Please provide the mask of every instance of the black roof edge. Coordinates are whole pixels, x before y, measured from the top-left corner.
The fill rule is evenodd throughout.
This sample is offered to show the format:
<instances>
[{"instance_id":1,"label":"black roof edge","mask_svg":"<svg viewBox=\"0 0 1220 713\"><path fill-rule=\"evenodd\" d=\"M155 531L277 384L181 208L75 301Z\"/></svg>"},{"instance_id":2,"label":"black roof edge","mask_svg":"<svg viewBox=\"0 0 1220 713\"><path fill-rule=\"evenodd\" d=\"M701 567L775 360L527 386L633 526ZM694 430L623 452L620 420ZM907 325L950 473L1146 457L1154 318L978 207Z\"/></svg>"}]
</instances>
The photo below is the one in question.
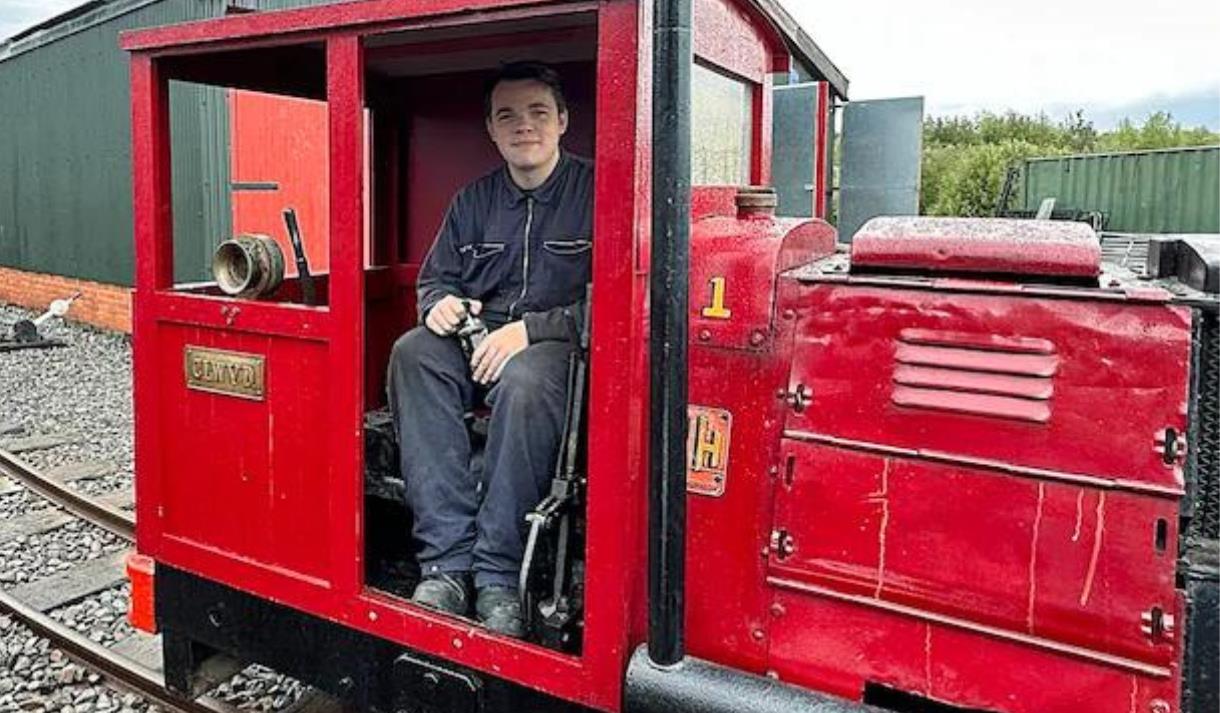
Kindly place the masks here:
<instances>
[{"instance_id":1,"label":"black roof edge","mask_svg":"<svg viewBox=\"0 0 1220 713\"><path fill-rule=\"evenodd\" d=\"M756 8L773 22L787 43L791 52L799 59L811 66L817 74L829 83L835 95L845 101L848 97L848 79L786 10L779 4L778 0L748 0Z\"/></svg>"},{"instance_id":2,"label":"black roof edge","mask_svg":"<svg viewBox=\"0 0 1220 713\"><path fill-rule=\"evenodd\" d=\"M107 0L90 0L80 5L71 8L61 13L27 28L18 33L7 38L0 38L0 41L15 42L38 32L55 26L81 16L107 4Z\"/></svg>"}]
</instances>

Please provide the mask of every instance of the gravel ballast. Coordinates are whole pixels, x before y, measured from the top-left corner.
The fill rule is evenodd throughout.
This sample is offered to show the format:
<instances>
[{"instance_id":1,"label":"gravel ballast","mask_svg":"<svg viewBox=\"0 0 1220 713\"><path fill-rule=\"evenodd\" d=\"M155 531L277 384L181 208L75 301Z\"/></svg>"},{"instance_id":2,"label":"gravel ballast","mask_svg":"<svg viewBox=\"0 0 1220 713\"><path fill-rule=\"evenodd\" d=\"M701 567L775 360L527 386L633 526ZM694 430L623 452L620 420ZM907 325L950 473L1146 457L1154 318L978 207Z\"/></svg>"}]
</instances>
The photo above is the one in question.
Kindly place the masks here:
<instances>
[{"instance_id":1,"label":"gravel ballast","mask_svg":"<svg viewBox=\"0 0 1220 713\"><path fill-rule=\"evenodd\" d=\"M128 336L53 319L44 324L40 332L46 337L64 340L66 347L0 352L0 424L18 425L21 431L0 436L0 442L10 438L64 434L78 438L77 442L19 454L23 460L40 470L91 460L114 464L113 472L93 480L81 481L79 489L92 495L131 489L133 481L131 373L131 348ZM31 311L0 304L0 334L8 334L16 320L38 316ZM21 506L34 506L38 498L19 499L16 504L5 502L11 495L0 499L0 516L13 516L23 511Z\"/></svg>"},{"instance_id":2,"label":"gravel ballast","mask_svg":"<svg viewBox=\"0 0 1220 713\"><path fill-rule=\"evenodd\" d=\"M60 435L74 436L74 442L20 453L19 457L39 470L87 462L112 463L111 471L97 477L71 482L72 487L93 496L129 491L133 486L131 371L131 346L128 336L53 319L40 330L44 336L64 340L67 347L0 353L0 444L18 438ZM97 713L158 713L160 709L135 695L112 688L9 617L0 615L0 712ZM131 546L118 538L85 522L75 521L46 532L0 540L0 589L12 589L71 569L78 564ZM110 645L133 634L125 619L129 588L124 584L51 611L51 616L93 640ZM259 666L250 666L211 694L242 709L269 713L293 704L306 689L301 683ZM42 498L20 490L0 495L0 521L50 508ZM0 303L0 334L8 334L14 321L37 316L34 312Z\"/></svg>"}]
</instances>

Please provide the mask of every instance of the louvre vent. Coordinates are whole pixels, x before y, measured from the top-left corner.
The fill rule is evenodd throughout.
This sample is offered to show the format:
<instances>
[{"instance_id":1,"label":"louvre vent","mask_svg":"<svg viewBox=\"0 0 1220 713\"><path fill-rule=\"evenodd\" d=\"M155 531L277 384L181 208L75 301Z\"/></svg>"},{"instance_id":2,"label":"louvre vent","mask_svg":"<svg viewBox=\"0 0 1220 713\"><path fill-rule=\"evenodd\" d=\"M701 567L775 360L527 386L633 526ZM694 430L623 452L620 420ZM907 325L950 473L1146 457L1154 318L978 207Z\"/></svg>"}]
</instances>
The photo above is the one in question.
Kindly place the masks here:
<instances>
[{"instance_id":1,"label":"louvre vent","mask_svg":"<svg viewBox=\"0 0 1220 713\"><path fill-rule=\"evenodd\" d=\"M899 407L953 412L1040 423L1048 422L1051 414L1052 378L1058 370L1058 358L1053 344L1048 340L916 329L901 331L896 345L892 400Z\"/></svg>"}]
</instances>

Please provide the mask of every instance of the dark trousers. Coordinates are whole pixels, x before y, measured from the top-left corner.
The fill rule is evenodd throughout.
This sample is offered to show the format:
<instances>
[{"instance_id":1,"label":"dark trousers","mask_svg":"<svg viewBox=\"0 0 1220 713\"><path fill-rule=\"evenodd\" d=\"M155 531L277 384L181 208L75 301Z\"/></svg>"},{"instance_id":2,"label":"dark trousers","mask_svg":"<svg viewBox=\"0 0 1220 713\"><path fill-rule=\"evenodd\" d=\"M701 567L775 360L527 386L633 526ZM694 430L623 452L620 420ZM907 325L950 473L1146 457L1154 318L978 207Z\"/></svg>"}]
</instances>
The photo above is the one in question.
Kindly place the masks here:
<instances>
[{"instance_id":1,"label":"dark trousers","mask_svg":"<svg viewBox=\"0 0 1220 713\"><path fill-rule=\"evenodd\" d=\"M571 346L565 342L543 342L531 345L510 360L489 392L472 382L470 368L456 337L438 337L424 327L416 327L398 339L392 350L387 384L398 435L407 504L414 516L413 534L419 546L419 559L423 575L442 572L473 572L476 588L492 585L516 587L524 550L525 516L549 491L563 427L566 399L567 362ZM484 395L491 415L481 480L470 471L471 445L464 417Z\"/></svg>"}]
</instances>

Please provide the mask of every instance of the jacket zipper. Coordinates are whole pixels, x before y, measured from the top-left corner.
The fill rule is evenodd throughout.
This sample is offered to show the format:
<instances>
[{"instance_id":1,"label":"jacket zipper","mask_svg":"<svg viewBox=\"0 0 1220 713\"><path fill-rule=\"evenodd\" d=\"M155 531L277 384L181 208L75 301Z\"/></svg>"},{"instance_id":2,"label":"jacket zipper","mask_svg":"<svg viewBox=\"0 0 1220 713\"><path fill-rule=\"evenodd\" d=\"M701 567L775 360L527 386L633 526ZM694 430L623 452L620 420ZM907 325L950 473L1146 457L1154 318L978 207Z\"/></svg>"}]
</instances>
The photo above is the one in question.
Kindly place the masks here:
<instances>
[{"instance_id":1,"label":"jacket zipper","mask_svg":"<svg viewBox=\"0 0 1220 713\"><path fill-rule=\"evenodd\" d=\"M523 271L522 280L523 284L521 292L517 299L510 305L509 312L510 318L515 316L515 310L517 306L526 296L528 290L530 239L533 215L533 197L527 197L527 218L525 226L523 266Z\"/></svg>"}]
</instances>

